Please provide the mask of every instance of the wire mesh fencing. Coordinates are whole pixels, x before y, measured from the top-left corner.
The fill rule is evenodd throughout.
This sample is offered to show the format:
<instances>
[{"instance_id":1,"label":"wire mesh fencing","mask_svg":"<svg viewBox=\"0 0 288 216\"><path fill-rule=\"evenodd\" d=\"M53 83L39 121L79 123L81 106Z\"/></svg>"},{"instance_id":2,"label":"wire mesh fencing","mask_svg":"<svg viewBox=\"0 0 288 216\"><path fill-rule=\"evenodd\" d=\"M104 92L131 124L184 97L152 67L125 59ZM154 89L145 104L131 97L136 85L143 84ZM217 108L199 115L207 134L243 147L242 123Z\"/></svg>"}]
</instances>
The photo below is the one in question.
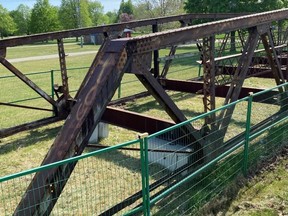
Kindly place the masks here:
<instances>
[{"instance_id":1,"label":"wire mesh fencing","mask_svg":"<svg viewBox=\"0 0 288 216\"><path fill-rule=\"evenodd\" d=\"M0 95L1 99L0 103L1 109L1 114L0 128L7 128L49 117L54 116L54 110L51 104L48 102L37 93L29 87L17 77L15 75L11 75L7 73L7 74L0 75L0 85L2 90ZM25 73L25 76L29 79L48 95L55 100L56 100L60 97L62 93L57 92L57 87L62 86L61 71L59 70L52 70L48 71ZM113 100L137 94L146 91L144 87L134 75L130 74L125 74L121 84L114 95ZM81 67L77 68L67 68L67 74L69 82L69 92L72 97L74 97L79 89L83 80L87 73L89 67ZM9 91L9 89L13 89L13 91Z\"/></svg>"},{"instance_id":2,"label":"wire mesh fencing","mask_svg":"<svg viewBox=\"0 0 288 216\"><path fill-rule=\"evenodd\" d=\"M123 215L133 215L138 214L151 215L196 215L206 203L222 195L223 191L231 185L237 177L246 175L262 161L274 154L282 147L287 145L288 130L287 125L287 83L250 96L216 109L211 112L200 115L192 119L151 135L141 137L137 140L82 155L77 157L9 176L0 178L0 215L10 215L14 213L21 215L31 215L31 211L40 206L47 206L51 199L57 201L50 215ZM60 167L77 162L70 178L47 182L31 188L31 182L35 173L50 172ZM37 201L40 196L36 194L54 194L50 200ZM65 184L62 193L55 193L55 186ZM31 196L24 207L21 207L21 202L27 195Z\"/></svg>"},{"instance_id":3,"label":"wire mesh fencing","mask_svg":"<svg viewBox=\"0 0 288 216\"><path fill-rule=\"evenodd\" d=\"M231 104L208 114L201 115L191 120L160 133L149 136L148 141L148 146L149 150L148 155L149 165L150 195L152 208L151 213L157 215L184 215L195 214L199 208L211 198L218 194L240 173L243 168L243 148L245 137L245 124L247 116L247 100L244 99L236 103ZM238 141L232 140L236 135L240 135ZM235 115L230 111L235 109L238 110ZM206 126L201 127L206 121L210 121ZM227 123L232 122L232 124Z\"/></svg>"},{"instance_id":4,"label":"wire mesh fencing","mask_svg":"<svg viewBox=\"0 0 288 216\"><path fill-rule=\"evenodd\" d=\"M1 103L1 115L0 128L5 128L10 127L44 118L51 117L53 113L52 105L48 101L44 100L41 96L29 87L17 77L14 75L10 75L6 74L8 75L0 76L1 95L0 93ZM50 71L45 71L41 72L35 72L26 74L26 77L29 79L49 95L51 96L52 92L51 84L52 80L51 73Z\"/></svg>"},{"instance_id":5,"label":"wire mesh fencing","mask_svg":"<svg viewBox=\"0 0 288 216\"><path fill-rule=\"evenodd\" d=\"M287 115L288 117L287 85L285 84L256 94L252 96L253 103L251 109L251 126L249 152L249 166L254 166L255 168L273 154L277 154L280 148L287 144Z\"/></svg>"},{"instance_id":6,"label":"wire mesh fencing","mask_svg":"<svg viewBox=\"0 0 288 216\"><path fill-rule=\"evenodd\" d=\"M121 144L116 146L88 153L84 155L27 171L10 176L5 177L0 179L1 192L0 193L0 215L31 215L36 212L41 212L47 215L44 210L47 205L53 200L57 201L50 215L113 215L111 214L121 215L137 206L141 207L142 199L142 189L140 144L139 139L128 143ZM35 183L32 188L30 183L36 173L40 175L53 172L53 170L66 166L70 166L75 163L77 163L69 179L59 178L50 182L41 182ZM57 187L63 183L65 186L61 194L57 191ZM23 198L27 198L25 205L18 204L23 203ZM51 199L44 199L50 195ZM128 146L130 150L127 150Z\"/></svg>"},{"instance_id":7,"label":"wire mesh fencing","mask_svg":"<svg viewBox=\"0 0 288 216\"><path fill-rule=\"evenodd\" d=\"M287 94L284 90L287 86L287 84L282 85L245 98L188 121L156 134L149 136L148 141L149 151L148 155L149 163L150 200L151 212L154 215L196 215L205 204L215 197L219 198L221 203L220 194L234 182L237 177L247 176L249 170L253 170L257 164L274 154L282 147L287 145L287 111L286 102ZM200 127L206 123L209 122L206 126ZM196 128L201 128L200 132Z\"/></svg>"}]
</instances>

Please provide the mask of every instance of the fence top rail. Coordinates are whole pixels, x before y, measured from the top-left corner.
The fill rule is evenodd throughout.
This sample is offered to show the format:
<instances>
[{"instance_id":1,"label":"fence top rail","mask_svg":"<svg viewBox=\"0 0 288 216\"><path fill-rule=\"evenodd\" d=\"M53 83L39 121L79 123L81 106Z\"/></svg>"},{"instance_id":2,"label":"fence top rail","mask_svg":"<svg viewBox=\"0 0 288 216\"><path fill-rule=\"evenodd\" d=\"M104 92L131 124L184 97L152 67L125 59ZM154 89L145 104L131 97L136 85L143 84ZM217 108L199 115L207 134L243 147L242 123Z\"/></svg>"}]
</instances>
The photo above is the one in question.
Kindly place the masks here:
<instances>
[{"instance_id":1,"label":"fence top rail","mask_svg":"<svg viewBox=\"0 0 288 216\"><path fill-rule=\"evenodd\" d=\"M61 165L78 161L83 159L86 158L115 150L117 150L124 147L139 143L140 145L140 140L138 139L136 140L134 140L120 144L102 149L85 154L84 154L70 158L60 161L55 162L50 164L43 165L39 167L34 168L6 176L0 177L0 183L23 176L41 171L53 168Z\"/></svg>"},{"instance_id":2,"label":"fence top rail","mask_svg":"<svg viewBox=\"0 0 288 216\"><path fill-rule=\"evenodd\" d=\"M219 19L230 18L243 15L243 13L215 13L207 14L201 13L197 14L196 12L192 14L185 14L172 16L162 17L147 19L133 21L114 24L98 26L85 28L73 29L61 31L45 33L17 37L5 39L0 40L0 49L3 48L16 46L38 42L46 40L61 39L61 38L78 37L84 35L107 32L108 33L118 31L122 31L126 28L134 28L139 27L150 26L178 21L181 22L189 21L195 19Z\"/></svg>"},{"instance_id":3,"label":"fence top rail","mask_svg":"<svg viewBox=\"0 0 288 216\"><path fill-rule=\"evenodd\" d=\"M61 72L61 70L59 69L52 69L48 71L41 71L35 72L23 73L27 76L36 75L42 74L45 74L53 72ZM67 68L68 71L76 70L85 69L89 69L89 67L87 66L83 67L79 67L71 68ZM14 75L3 75L5 76L0 76L0 79L8 78L12 78L16 76Z\"/></svg>"},{"instance_id":4,"label":"fence top rail","mask_svg":"<svg viewBox=\"0 0 288 216\"><path fill-rule=\"evenodd\" d=\"M283 87L288 86L288 82L281 84L277 86L273 87L269 89L264 90L251 95L253 97L259 96L260 95L265 94L270 91L272 91L276 89L282 88Z\"/></svg>"}]
</instances>

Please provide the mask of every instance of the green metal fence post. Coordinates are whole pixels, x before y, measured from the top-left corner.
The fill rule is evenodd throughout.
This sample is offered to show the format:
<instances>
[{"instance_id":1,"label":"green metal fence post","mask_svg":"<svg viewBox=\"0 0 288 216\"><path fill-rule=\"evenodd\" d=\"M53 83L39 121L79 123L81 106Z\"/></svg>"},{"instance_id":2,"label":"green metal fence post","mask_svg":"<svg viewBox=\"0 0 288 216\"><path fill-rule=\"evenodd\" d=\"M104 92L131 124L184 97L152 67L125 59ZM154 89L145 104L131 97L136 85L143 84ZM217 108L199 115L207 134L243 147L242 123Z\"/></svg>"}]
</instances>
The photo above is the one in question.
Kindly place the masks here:
<instances>
[{"instance_id":1,"label":"green metal fence post","mask_svg":"<svg viewBox=\"0 0 288 216\"><path fill-rule=\"evenodd\" d=\"M246 128L245 135L244 150L243 167L243 173L246 177L248 173L248 166L249 148L250 133L251 123L251 117L253 96L251 94L248 98L247 114L246 121Z\"/></svg>"},{"instance_id":2,"label":"green metal fence post","mask_svg":"<svg viewBox=\"0 0 288 216\"><path fill-rule=\"evenodd\" d=\"M52 70L50 71L51 83L51 96L54 101L55 94L54 89L54 70ZM57 114L56 113L55 108L56 107L52 106L53 111L53 115Z\"/></svg>"},{"instance_id":3,"label":"green metal fence post","mask_svg":"<svg viewBox=\"0 0 288 216\"><path fill-rule=\"evenodd\" d=\"M54 70L52 70L50 71L51 81L51 96L54 100L54 95L55 97L54 93L55 95L54 90Z\"/></svg>"},{"instance_id":4,"label":"green metal fence post","mask_svg":"<svg viewBox=\"0 0 288 216\"><path fill-rule=\"evenodd\" d=\"M148 158L148 141L147 136L148 138L148 133L146 133L138 135L138 137L140 141L140 149L141 163L141 167L142 185L142 189L143 207L144 207L143 210L144 216L150 216L150 201L149 182L149 177Z\"/></svg>"}]
</instances>

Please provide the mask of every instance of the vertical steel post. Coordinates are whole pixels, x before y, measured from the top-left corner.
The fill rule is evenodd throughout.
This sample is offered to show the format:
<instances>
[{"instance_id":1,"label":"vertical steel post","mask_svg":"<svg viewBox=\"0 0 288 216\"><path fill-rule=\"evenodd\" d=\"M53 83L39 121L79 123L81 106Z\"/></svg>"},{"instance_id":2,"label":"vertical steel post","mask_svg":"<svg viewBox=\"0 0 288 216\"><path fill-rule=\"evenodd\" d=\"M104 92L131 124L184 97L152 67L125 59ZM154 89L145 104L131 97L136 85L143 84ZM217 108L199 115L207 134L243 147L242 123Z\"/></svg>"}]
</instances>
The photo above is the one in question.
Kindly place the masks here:
<instances>
[{"instance_id":1,"label":"vertical steel post","mask_svg":"<svg viewBox=\"0 0 288 216\"><path fill-rule=\"evenodd\" d=\"M53 100L55 96L54 87L54 70L52 70L50 71L51 83L51 96Z\"/></svg>"},{"instance_id":2,"label":"vertical steel post","mask_svg":"<svg viewBox=\"0 0 288 216\"><path fill-rule=\"evenodd\" d=\"M140 147L141 167L142 184L142 188L143 208L143 212L144 216L150 216L150 201L149 182L149 175L148 156L148 138L147 140L148 133L144 133L139 135L138 136L140 143Z\"/></svg>"},{"instance_id":3,"label":"vertical steel post","mask_svg":"<svg viewBox=\"0 0 288 216\"><path fill-rule=\"evenodd\" d=\"M63 89L63 93L65 100L69 100L67 99L71 96L69 96L69 92L68 77L67 72L66 59L65 55L66 56L65 52L64 47L63 39L58 39L57 41L58 45L59 63L60 63L61 75Z\"/></svg>"},{"instance_id":4,"label":"vertical steel post","mask_svg":"<svg viewBox=\"0 0 288 216\"><path fill-rule=\"evenodd\" d=\"M203 47L202 51L203 57L203 96L204 112L208 112L215 109L215 77L215 60L214 62L215 55L214 57L215 51L215 35L213 35L207 38L203 38ZM212 130L215 125L216 120L215 122L216 117L214 113L205 118L205 126L210 125Z\"/></svg>"},{"instance_id":5,"label":"vertical steel post","mask_svg":"<svg viewBox=\"0 0 288 216\"><path fill-rule=\"evenodd\" d=\"M54 70L51 70L50 73L51 88L51 96L54 101L55 99L54 84ZM53 112L53 116L55 116L57 112L56 111L56 107L52 105Z\"/></svg>"},{"instance_id":6,"label":"vertical steel post","mask_svg":"<svg viewBox=\"0 0 288 216\"><path fill-rule=\"evenodd\" d=\"M245 134L244 149L243 166L243 173L247 178L248 171L248 167L249 149L250 134L251 124L251 117L252 109L253 95L250 95L248 99L247 113L246 120L246 129Z\"/></svg>"},{"instance_id":7,"label":"vertical steel post","mask_svg":"<svg viewBox=\"0 0 288 216\"><path fill-rule=\"evenodd\" d=\"M237 100L241 91L243 84L249 70L249 65L250 67L254 54L255 50L258 44L259 35L257 30L258 29L254 27L247 30L250 32L243 51L238 61L238 64L231 83L224 102L225 105L233 102ZM223 134L225 134L232 117L233 111L234 113L235 106L232 106L228 109L223 109L217 119L219 119L218 126L223 132Z\"/></svg>"},{"instance_id":8,"label":"vertical steel post","mask_svg":"<svg viewBox=\"0 0 288 216\"><path fill-rule=\"evenodd\" d=\"M159 77L159 74L160 72L158 59L159 57L159 50L154 50L154 76L155 78ZM152 27L152 29L153 33L158 32L158 26L157 24L153 24Z\"/></svg>"}]
</instances>

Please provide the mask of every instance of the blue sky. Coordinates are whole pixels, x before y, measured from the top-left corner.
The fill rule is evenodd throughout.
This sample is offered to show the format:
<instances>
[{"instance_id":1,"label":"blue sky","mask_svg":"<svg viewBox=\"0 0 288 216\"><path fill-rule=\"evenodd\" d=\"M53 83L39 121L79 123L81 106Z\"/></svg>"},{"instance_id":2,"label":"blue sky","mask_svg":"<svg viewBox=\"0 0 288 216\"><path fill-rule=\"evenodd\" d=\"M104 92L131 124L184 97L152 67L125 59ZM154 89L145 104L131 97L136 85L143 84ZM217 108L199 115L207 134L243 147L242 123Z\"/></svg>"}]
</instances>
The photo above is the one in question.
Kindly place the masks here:
<instances>
[{"instance_id":1,"label":"blue sky","mask_svg":"<svg viewBox=\"0 0 288 216\"><path fill-rule=\"evenodd\" d=\"M37 1L33 0L0 0L0 4L5 8L9 10L9 11L12 10L16 9L19 4L25 4L32 8L34 4ZM121 0L97 0L101 2L104 7L104 12L116 10L118 10L121 2ZM61 0L49 0L52 5L56 5L59 6L61 2Z\"/></svg>"}]
</instances>

